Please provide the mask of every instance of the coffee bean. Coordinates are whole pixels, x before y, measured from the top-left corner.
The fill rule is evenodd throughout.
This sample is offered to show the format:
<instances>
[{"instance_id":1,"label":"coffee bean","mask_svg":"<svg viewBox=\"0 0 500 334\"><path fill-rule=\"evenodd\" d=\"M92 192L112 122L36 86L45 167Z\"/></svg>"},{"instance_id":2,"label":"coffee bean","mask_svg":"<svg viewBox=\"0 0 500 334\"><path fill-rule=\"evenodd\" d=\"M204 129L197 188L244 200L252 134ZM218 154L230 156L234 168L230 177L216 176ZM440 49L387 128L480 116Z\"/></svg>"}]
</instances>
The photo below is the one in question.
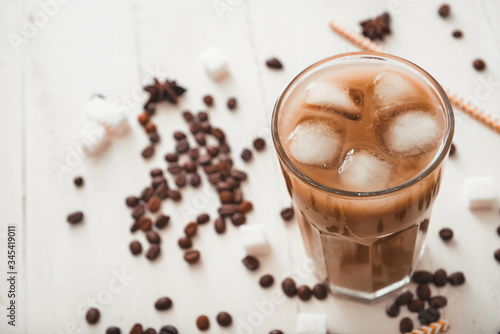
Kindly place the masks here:
<instances>
[{"instance_id":1,"label":"coffee bean","mask_svg":"<svg viewBox=\"0 0 500 334\"><path fill-rule=\"evenodd\" d=\"M163 176L163 171L159 168L155 168L150 171L150 176L154 178L155 177Z\"/></svg>"},{"instance_id":2,"label":"coffee bean","mask_svg":"<svg viewBox=\"0 0 500 334\"><path fill-rule=\"evenodd\" d=\"M494 253L494 257L496 260L496 261L500 262L500 249L497 249Z\"/></svg>"},{"instance_id":3,"label":"coffee bean","mask_svg":"<svg viewBox=\"0 0 500 334\"><path fill-rule=\"evenodd\" d=\"M427 284L432 282L433 275L431 272L427 271L415 271L412 276L413 283L414 282L418 284Z\"/></svg>"},{"instance_id":4,"label":"coffee bean","mask_svg":"<svg viewBox=\"0 0 500 334\"><path fill-rule=\"evenodd\" d=\"M126 198L126 205L131 208L136 206L139 202L140 199L138 197L134 196L130 196Z\"/></svg>"},{"instance_id":5,"label":"coffee bean","mask_svg":"<svg viewBox=\"0 0 500 334\"><path fill-rule=\"evenodd\" d=\"M139 229L139 225L138 221L134 221L131 227L130 226L130 231L133 233L137 231Z\"/></svg>"},{"instance_id":6,"label":"coffee bean","mask_svg":"<svg viewBox=\"0 0 500 334\"><path fill-rule=\"evenodd\" d=\"M178 245L179 245L181 249L188 249L192 247L192 242L190 238L186 236L182 237L178 240Z\"/></svg>"},{"instance_id":7,"label":"coffee bean","mask_svg":"<svg viewBox=\"0 0 500 334\"><path fill-rule=\"evenodd\" d=\"M183 118L188 122L193 120L194 118L193 114L189 111L184 111L182 114Z\"/></svg>"},{"instance_id":8,"label":"coffee bean","mask_svg":"<svg viewBox=\"0 0 500 334\"><path fill-rule=\"evenodd\" d=\"M413 330L413 322L410 318L406 317L402 319L401 320L399 326L400 331L401 333L405 333L412 332Z\"/></svg>"},{"instance_id":9,"label":"coffee bean","mask_svg":"<svg viewBox=\"0 0 500 334\"><path fill-rule=\"evenodd\" d=\"M259 281L260 286L264 288L267 288L273 285L274 281L274 279L272 275L266 274L261 277Z\"/></svg>"},{"instance_id":10,"label":"coffee bean","mask_svg":"<svg viewBox=\"0 0 500 334\"><path fill-rule=\"evenodd\" d=\"M152 133L148 135L149 139L152 144L155 144L159 142L160 141L160 137L159 134L155 133Z\"/></svg>"},{"instance_id":11,"label":"coffee bean","mask_svg":"<svg viewBox=\"0 0 500 334\"><path fill-rule=\"evenodd\" d=\"M187 183L185 174L179 174L175 176L174 181L174 182L178 188L184 188L186 184Z\"/></svg>"},{"instance_id":12,"label":"coffee bean","mask_svg":"<svg viewBox=\"0 0 500 334\"><path fill-rule=\"evenodd\" d=\"M253 144L254 148L258 151L262 151L265 147L265 140L261 138L256 138L253 142Z\"/></svg>"},{"instance_id":13,"label":"coffee bean","mask_svg":"<svg viewBox=\"0 0 500 334\"><path fill-rule=\"evenodd\" d=\"M154 305L157 310L161 310L161 311L170 309L172 307L172 303L173 304L171 299L167 297L160 297L155 303L155 305Z\"/></svg>"},{"instance_id":14,"label":"coffee bean","mask_svg":"<svg viewBox=\"0 0 500 334\"><path fill-rule=\"evenodd\" d=\"M160 235L156 232L152 230L151 230L147 232L146 233L146 237L148 241L152 244L157 244L161 243L161 239Z\"/></svg>"},{"instance_id":15,"label":"coffee bean","mask_svg":"<svg viewBox=\"0 0 500 334\"><path fill-rule=\"evenodd\" d=\"M167 192L168 193L168 197L172 199L173 201L177 202L181 200L182 198L182 196L180 192L176 190L169 189Z\"/></svg>"},{"instance_id":16,"label":"coffee bean","mask_svg":"<svg viewBox=\"0 0 500 334\"><path fill-rule=\"evenodd\" d=\"M196 121L193 121L189 122L189 131L193 134L194 134L198 133L201 129L201 128L200 124Z\"/></svg>"},{"instance_id":17,"label":"coffee bean","mask_svg":"<svg viewBox=\"0 0 500 334\"><path fill-rule=\"evenodd\" d=\"M281 210L281 217L286 221L287 221L291 220L294 216L294 211L293 207L288 207L290 208L285 208Z\"/></svg>"},{"instance_id":18,"label":"coffee bean","mask_svg":"<svg viewBox=\"0 0 500 334\"><path fill-rule=\"evenodd\" d=\"M449 5L448 4L444 4L440 6L438 12L439 15L444 18L448 17L450 15L451 9Z\"/></svg>"},{"instance_id":19,"label":"coffee bean","mask_svg":"<svg viewBox=\"0 0 500 334\"><path fill-rule=\"evenodd\" d=\"M241 190L239 189L234 189L233 194L233 203L238 204L242 202L243 200L243 194Z\"/></svg>"},{"instance_id":20,"label":"coffee bean","mask_svg":"<svg viewBox=\"0 0 500 334\"><path fill-rule=\"evenodd\" d=\"M434 273L433 278L433 282L435 286L440 287L445 285L447 281L447 275L446 271L442 269L439 269Z\"/></svg>"},{"instance_id":21,"label":"coffee bean","mask_svg":"<svg viewBox=\"0 0 500 334\"><path fill-rule=\"evenodd\" d=\"M225 139L225 134L221 129L217 128L212 128L211 130L211 134L220 142L222 143ZM220 146L219 149L220 151Z\"/></svg>"},{"instance_id":22,"label":"coffee bean","mask_svg":"<svg viewBox=\"0 0 500 334\"><path fill-rule=\"evenodd\" d=\"M184 170L189 173L192 173L196 171L197 169L197 165L194 161L190 160L184 164Z\"/></svg>"},{"instance_id":23,"label":"coffee bean","mask_svg":"<svg viewBox=\"0 0 500 334\"><path fill-rule=\"evenodd\" d=\"M165 228L168 225L170 218L169 216L162 214L158 216L155 222L155 224L156 228L161 229Z\"/></svg>"},{"instance_id":24,"label":"coffee bean","mask_svg":"<svg viewBox=\"0 0 500 334\"><path fill-rule=\"evenodd\" d=\"M147 147L142 150L141 154L143 158L148 159L152 157L154 155L155 151L155 147L152 145L148 145Z\"/></svg>"},{"instance_id":25,"label":"coffee bean","mask_svg":"<svg viewBox=\"0 0 500 334\"><path fill-rule=\"evenodd\" d=\"M178 333L177 329L174 326L168 325L162 327L159 334L178 334Z\"/></svg>"},{"instance_id":26,"label":"coffee bean","mask_svg":"<svg viewBox=\"0 0 500 334\"><path fill-rule=\"evenodd\" d=\"M199 155L199 149L197 148L190 148L188 152L188 154L191 159L191 160L196 161L198 159ZM196 163L195 166L196 168Z\"/></svg>"},{"instance_id":27,"label":"coffee bean","mask_svg":"<svg viewBox=\"0 0 500 334\"><path fill-rule=\"evenodd\" d=\"M187 237L191 238L195 236L197 233L198 226L197 223L193 222L190 222L185 226L184 231Z\"/></svg>"},{"instance_id":28,"label":"coffee bean","mask_svg":"<svg viewBox=\"0 0 500 334\"><path fill-rule=\"evenodd\" d=\"M232 170L231 171L231 176L237 180L239 181L243 181L247 179L247 174L245 172L234 169Z\"/></svg>"},{"instance_id":29,"label":"coffee bean","mask_svg":"<svg viewBox=\"0 0 500 334\"><path fill-rule=\"evenodd\" d=\"M208 106L212 106L213 104L213 97L210 95L205 95L203 98L203 102Z\"/></svg>"},{"instance_id":30,"label":"coffee bean","mask_svg":"<svg viewBox=\"0 0 500 334\"><path fill-rule=\"evenodd\" d=\"M442 296L434 296L436 297L432 297L429 301L429 305L433 308L437 309L445 307L447 305L447 301L446 297Z\"/></svg>"},{"instance_id":31,"label":"coffee bean","mask_svg":"<svg viewBox=\"0 0 500 334\"><path fill-rule=\"evenodd\" d=\"M453 37L456 38L461 38L463 36L463 32L460 30L454 30L452 34Z\"/></svg>"},{"instance_id":32,"label":"coffee bean","mask_svg":"<svg viewBox=\"0 0 500 334\"><path fill-rule=\"evenodd\" d=\"M419 299L425 301L425 300L429 300L431 296L431 292L429 286L426 284L419 284L417 288L416 293Z\"/></svg>"},{"instance_id":33,"label":"coffee bean","mask_svg":"<svg viewBox=\"0 0 500 334\"><path fill-rule=\"evenodd\" d=\"M174 139L178 141L184 139L186 139L186 135L181 131L175 131L173 135Z\"/></svg>"},{"instance_id":34,"label":"coffee bean","mask_svg":"<svg viewBox=\"0 0 500 334\"><path fill-rule=\"evenodd\" d=\"M481 71L485 70L486 66L486 63L481 59L477 59L473 61L473 66L477 71Z\"/></svg>"},{"instance_id":35,"label":"coffee bean","mask_svg":"<svg viewBox=\"0 0 500 334\"><path fill-rule=\"evenodd\" d=\"M106 334L121 334L121 332L120 328L112 326L113 327L108 327L106 331Z\"/></svg>"},{"instance_id":36,"label":"coffee bean","mask_svg":"<svg viewBox=\"0 0 500 334\"><path fill-rule=\"evenodd\" d=\"M152 328L148 328L142 333L145 334L157 334L156 330Z\"/></svg>"},{"instance_id":37,"label":"coffee bean","mask_svg":"<svg viewBox=\"0 0 500 334\"><path fill-rule=\"evenodd\" d=\"M239 212L235 213L231 216L231 222L232 222L234 226L239 226L245 224L246 220L246 217L241 213L237 213Z\"/></svg>"},{"instance_id":38,"label":"coffee bean","mask_svg":"<svg viewBox=\"0 0 500 334\"><path fill-rule=\"evenodd\" d=\"M188 250L184 255L184 260L190 264L193 264L198 262L199 260L201 255L199 251L195 250Z\"/></svg>"},{"instance_id":39,"label":"coffee bean","mask_svg":"<svg viewBox=\"0 0 500 334\"><path fill-rule=\"evenodd\" d=\"M206 150L208 155L211 157L216 157L219 153L219 151L217 147L213 146L206 146Z\"/></svg>"},{"instance_id":40,"label":"coffee bean","mask_svg":"<svg viewBox=\"0 0 500 334\"><path fill-rule=\"evenodd\" d=\"M282 63L276 58L269 58L266 62L267 67L273 69L282 69L283 67Z\"/></svg>"},{"instance_id":41,"label":"coffee bean","mask_svg":"<svg viewBox=\"0 0 500 334\"><path fill-rule=\"evenodd\" d=\"M201 133L197 133L195 136L195 141L196 141L198 145L202 146L206 145L206 141L205 136Z\"/></svg>"},{"instance_id":42,"label":"coffee bean","mask_svg":"<svg viewBox=\"0 0 500 334\"><path fill-rule=\"evenodd\" d=\"M200 331L204 331L209 329L210 325L210 323L208 317L204 315L200 315L197 319L196 321L196 325Z\"/></svg>"},{"instance_id":43,"label":"coffee bean","mask_svg":"<svg viewBox=\"0 0 500 334\"><path fill-rule=\"evenodd\" d=\"M175 149L177 153L186 153L189 149L190 148L189 143L186 139L183 139L179 141L178 142L176 145L176 149Z\"/></svg>"},{"instance_id":44,"label":"coffee bean","mask_svg":"<svg viewBox=\"0 0 500 334\"><path fill-rule=\"evenodd\" d=\"M137 323L138 324L134 324L129 333L130 334L143 334L143 328L141 324Z\"/></svg>"},{"instance_id":45,"label":"coffee bean","mask_svg":"<svg viewBox=\"0 0 500 334\"><path fill-rule=\"evenodd\" d=\"M244 149L241 154L241 158L246 162L249 162L252 158L252 152L248 149Z\"/></svg>"},{"instance_id":46,"label":"coffee bean","mask_svg":"<svg viewBox=\"0 0 500 334\"><path fill-rule=\"evenodd\" d=\"M222 234L225 232L226 228L226 224L225 220L221 217L218 217L215 221L214 226L217 234Z\"/></svg>"},{"instance_id":47,"label":"coffee bean","mask_svg":"<svg viewBox=\"0 0 500 334\"><path fill-rule=\"evenodd\" d=\"M87 311L86 316L86 321L90 324L95 324L99 321L100 315L100 313L98 309L94 308L91 308Z\"/></svg>"},{"instance_id":48,"label":"coffee bean","mask_svg":"<svg viewBox=\"0 0 500 334\"><path fill-rule=\"evenodd\" d=\"M497 229L497 233L500 237L500 226L498 226Z\"/></svg>"},{"instance_id":49,"label":"coffee bean","mask_svg":"<svg viewBox=\"0 0 500 334\"><path fill-rule=\"evenodd\" d=\"M242 261L245 266L248 270L253 271L257 270L259 268L260 264L257 258L253 257L255 256L247 255Z\"/></svg>"},{"instance_id":50,"label":"coffee bean","mask_svg":"<svg viewBox=\"0 0 500 334\"><path fill-rule=\"evenodd\" d=\"M159 256L160 252L160 246L157 244L152 244L147 252L146 256L148 260L152 261L156 259Z\"/></svg>"},{"instance_id":51,"label":"coffee bean","mask_svg":"<svg viewBox=\"0 0 500 334\"><path fill-rule=\"evenodd\" d=\"M167 169L171 174L175 175L181 172L182 170L181 166L178 163L174 162L169 164Z\"/></svg>"},{"instance_id":52,"label":"coffee bean","mask_svg":"<svg viewBox=\"0 0 500 334\"><path fill-rule=\"evenodd\" d=\"M249 212L252 211L253 207L253 206L252 202L246 200L242 202L237 206L237 211L244 214Z\"/></svg>"},{"instance_id":53,"label":"coffee bean","mask_svg":"<svg viewBox=\"0 0 500 334\"><path fill-rule=\"evenodd\" d=\"M210 165L211 161L211 157L208 155L203 155L199 158L198 162L199 160L200 165L205 166Z\"/></svg>"},{"instance_id":54,"label":"coffee bean","mask_svg":"<svg viewBox=\"0 0 500 334\"><path fill-rule=\"evenodd\" d=\"M463 273L461 272L455 272L457 273L450 274L448 277L448 282L454 286L458 286L464 284L465 282L465 277Z\"/></svg>"},{"instance_id":55,"label":"coffee bean","mask_svg":"<svg viewBox=\"0 0 500 334\"><path fill-rule=\"evenodd\" d=\"M207 134L210 134L211 132L211 128L212 128L210 123L207 121L205 121L201 123L200 126L201 131Z\"/></svg>"},{"instance_id":56,"label":"coffee bean","mask_svg":"<svg viewBox=\"0 0 500 334\"><path fill-rule=\"evenodd\" d=\"M405 305L409 303L413 298L413 294L409 291L405 291L398 296L395 301L398 305Z\"/></svg>"},{"instance_id":57,"label":"coffee bean","mask_svg":"<svg viewBox=\"0 0 500 334\"><path fill-rule=\"evenodd\" d=\"M143 231L146 232L152 229L152 220L148 217L144 216L140 218L139 217L138 224L139 228Z\"/></svg>"},{"instance_id":58,"label":"coffee bean","mask_svg":"<svg viewBox=\"0 0 500 334\"><path fill-rule=\"evenodd\" d=\"M224 204L218 209L218 213L223 217L225 217L230 216L234 214L236 210L232 204Z\"/></svg>"},{"instance_id":59,"label":"coffee bean","mask_svg":"<svg viewBox=\"0 0 500 334\"><path fill-rule=\"evenodd\" d=\"M171 163L179 161L178 160L178 156L176 154L172 153L169 153L165 155L165 159L166 161Z\"/></svg>"},{"instance_id":60,"label":"coffee bean","mask_svg":"<svg viewBox=\"0 0 500 334\"><path fill-rule=\"evenodd\" d=\"M138 119L139 123L143 126L147 124L150 120L150 115L148 113L144 112L143 111L140 115L139 113Z\"/></svg>"},{"instance_id":61,"label":"coffee bean","mask_svg":"<svg viewBox=\"0 0 500 334\"><path fill-rule=\"evenodd\" d=\"M408 310L411 312L419 312L424 309L424 302L419 299L413 299L408 305Z\"/></svg>"},{"instance_id":62,"label":"coffee bean","mask_svg":"<svg viewBox=\"0 0 500 334\"><path fill-rule=\"evenodd\" d=\"M198 112L197 117L198 115L198 120L201 122L208 121L209 117L207 112L203 111L199 111L201 112Z\"/></svg>"},{"instance_id":63,"label":"coffee bean","mask_svg":"<svg viewBox=\"0 0 500 334\"><path fill-rule=\"evenodd\" d=\"M228 144L224 142L225 143L221 143L218 148L220 153L225 154L229 154L231 150Z\"/></svg>"},{"instance_id":64,"label":"coffee bean","mask_svg":"<svg viewBox=\"0 0 500 334\"><path fill-rule=\"evenodd\" d=\"M453 237L453 231L449 228L444 228L439 231L439 235L443 241L448 241L452 239Z\"/></svg>"},{"instance_id":65,"label":"coffee bean","mask_svg":"<svg viewBox=\"0 0 500 334\"><path fill-rule=\"evenodd\" d=\"M233 202L233 193L230 191L224 190L219 193L220 202L223 204L229 204Z\"/></svg>"},{"instance_id":66,"label":"coffee bean","mask_svg":"<svg viewBox=\"0 0 500 334\"><path fill-rule=\"evenodd\" d=\"M198 187L201 183L201 178L199 174L195 173L194 173L189 176L189 183L194 187Z\"/></svg>"},{"instance_id":67,"label":"coffee bean","mask_svg":"<svg viewBox=\"0 0 500 334\"><path fill-rule=\"evenodd\" d=\"M237 106L237 102L236 98L232 97L230 98L229 98L227 102L227 106L230 110L234 110Z\"/></svg>"},{"instance_id":68,"label":"coffee bean","mask_svg":"<svg viewBox=\"0 0 500 334\"><path fill-rule=\"evenodd\" d=\"M149 102L144 106L144 112L148 113L150 116L155 114L156 108L156 107L155 103Z\"/></svg>"},{"instance_id":69,"label":"coffee bean","mask_svg":"<svg viewBox=\"0 0 500 334\"><path fill-rule=\"evenodd\" d=\"M154 213L159 211L161 207L161 199L155 195L148 200L147 205L149 211Z\"/></svg>"},{"instance_id":70,"label":"coffee bean","mask_svg":"<svg viewBox=\"0 0 500 334\"><path fill-rule=\"evenodd\" d=\"M270 334L285 334L280 330L273 330L268 333Z\"/></svg>"},{"instance_id":71,"label":"coffee bean","mask_svg":"<svg viewBox=\"0 0 500 334\"><path fill-rule=\"evenodd\" d=\"M418 318L419 320L422 325L427 325L431 323L439 320L440 316L440 315L439 311L433 308L428 308L419 312Z\"/></svg>"},{"instance_id":72,"label":"coffee bean","mask_svg":"<svg viewBox=\"0 0 500 334\"><path fill-rule=\"evenodd\" d=\"M146 132L147 134L148 132L148 134L157 132L156 125L154 123L150 121L151 122L146 123L144 127Z\"/></svg>"},{"instance_id":73,"label":"coffee bean","mask_svg":"<svg viewBox=\"0 0 500 334\"><path fill-rule=\"evenodd\" d=\"M84 183L84 179L81 177L79 176L74 178L74 183L77 187L81 187Z\"/></svg>"},{"instance_id":74,"label":"coffee bean","mask_svg":"<svg viewBox=\"0 0 500 334\"><path fill-rule=\"evenodd\" d=\"M289 297L293 297L297 294L297 290L295 282L292 278L285 278L282 283L282 289L285 295Z\"/></svg>"},{"instance_id":75,"label":"coffee bean","mask_svg":"<svg viewBox=\"0 0 500 334\"><path fill-rule=\"evenodd\" d=\"M145 212L145 210L144 205L140 204L139 204L134 207L134 208L131 215L136 220L140 218Z\"/></svg>"},{"instance_id":76,"label":"coffee bean","mask_svg":"<svg viewBox=\"0 0 500 334\"><path fill-rule=\"evenodd\" d=\"M140 242L138 241L132 241L129 246L130 250L133 255L137 255L141 253L142 251L142 246Z\"/></svg>"},{"instance_id":77,"label":"coffee bean","mask_svg":"<svg viewBox=\"0 0 500 334\"><path fill-rule=\"evenodd\" d=\"M232 318L230 314L226 312L222 311L217 314L216 319L219 325L223 327L227 327L231 325L232 321Z\"/></svg>"},{"instance_id":78,"label":"coffee bean","mask_svg":"<svg viewBox=\"0 0 500 334\"><path fill-rule=\"evenodd\" d=\"M208 214L204 213L202 214L200 214L197 218L197 223L200 225L204 224L208 222L209 222L210 218L210 216Z\"/></svg>"},{"instance_id":79,"label":"coffee bean","mask_svg":"<svg viewBox=\"0 0 500 334\"><path fill-rule=\"evenodd\" d=\"M304 301L306 301L310 299L313 293L309 287L305 285L303 285L297 288L297 293L300 299Z\"/></svg>"},{"instance_id":80,"label":"coffee bean","mask_svg":"<svg viewBox=\"0 0 500 334\"><path fill-rule=\"evenodd\" d=\"M315 297L319 300L323 300L326 299L327 295L327 291L326 287L322 284L316 284L313 288L313 293Z\"/></svg>"},{"instance_id":81,"label":"coffee bean","mask_svg":"<svg viewBox=\"0 0 500 334\"><path fill-rule=\"evenodd\" d=\"M157 177L153 177L151 184L154 190L156 190L159 186L163 184L167 185L167 181L165 177L163 176L155 176Z\"/></svg>"},{"instance_id":82,"label":"coffee bean","mask_svg":"<svg viewBox=\"0 0 500 334\"><path fill-rule=\"evenodd\" d=\"M141 200L146 202L152 197L154 193L154 189L151 187L146 187L141 193L141 197L140 195Z\"/></svg>"},{"instance_id":83,"label":"coffee bean","mask_svg":"<svg viewBox=\"0 0 500 334\"><path fill-rule=\"evenodd\" d=\"M67 221L71 224L75 224L79 223L83 220L84 216L83 212L79 211L72 213L67 216Z\"/></svg>"},{"instance_id":84,"label":"coffee bean","mask_svg":"<svg viewBox=\"0 0 500 334\"><path fill-rule=\"evenodd\" d=\"M396 317L399 315L400 311L400 306L396 303L390 303L386 308L386 314L390 317Z\"/></svg>"}]
</instances>

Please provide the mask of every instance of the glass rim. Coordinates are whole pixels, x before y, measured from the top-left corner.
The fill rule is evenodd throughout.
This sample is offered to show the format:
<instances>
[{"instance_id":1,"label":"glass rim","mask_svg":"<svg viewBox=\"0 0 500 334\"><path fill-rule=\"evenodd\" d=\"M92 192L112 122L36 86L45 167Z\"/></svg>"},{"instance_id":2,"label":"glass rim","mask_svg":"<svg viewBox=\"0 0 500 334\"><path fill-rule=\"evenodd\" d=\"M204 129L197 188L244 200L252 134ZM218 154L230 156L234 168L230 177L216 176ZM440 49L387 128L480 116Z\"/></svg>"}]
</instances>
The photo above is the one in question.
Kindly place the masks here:
<instances>
[{"instance_id":1,"label":"glass rim","mask_svg":"<svg viewBox=\"0 0 500 334\"><path fill-rule=\"evenodd\" d=\"M305 68L290 81L281 92L274 106L271 124L271 129L273 142L281 162L285 164L286 168L302 181L323 191L347 197L372 197L389 194L396 192L409 187L430 175L443 161L447 155L452 142L454 130L454 118L453 109L446 93L439 83L427 72L417 65L403 58L384 53L361 51L340 54L322 59ZM375 191L359 192L343 190L327 186L311 178L302 172L294 165L285 152L280 140L278 130L278 118L284 98L295 83L305 75L315 68L321 65L340 58L347 58L349 57L363 59L375 59L396 61L422 74L429 82L430 86L438 92L445 113L447 117L446 136L444 143L442 142L440 150L430 165L427 166L423 171L413 178L405 182L390 188Z\"/></svg>"}]
</instances>

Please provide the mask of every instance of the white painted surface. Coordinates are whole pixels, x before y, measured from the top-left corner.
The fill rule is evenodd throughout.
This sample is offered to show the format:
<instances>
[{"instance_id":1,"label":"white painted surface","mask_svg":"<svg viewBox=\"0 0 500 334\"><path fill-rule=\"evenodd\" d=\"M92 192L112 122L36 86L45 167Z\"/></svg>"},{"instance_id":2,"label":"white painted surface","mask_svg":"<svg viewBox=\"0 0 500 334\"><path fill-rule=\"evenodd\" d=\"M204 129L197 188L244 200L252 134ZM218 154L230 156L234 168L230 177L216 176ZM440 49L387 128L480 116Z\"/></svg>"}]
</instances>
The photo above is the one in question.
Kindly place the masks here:
<instances>
[{"instance_id":1,"label":"white painted surface","mask_svg":"<svg viewBox=\"0 0 500 334\"><path fill-rule=\"evenodd\" d=\"M277 298L280 278L295 266L301 266L305 255L296 223L283 224L278 213L289 201L268 134L273 103L284 85L303 68L316 60L355 48L330 31L327 22L334 17L353 27L362 19L393 7L393 34L384 45L387 49L424 67L444 85L466 96L476 96L484 109L500 117L500 32L500 4L495 0L453 1L451 19L441 20L436 13L439 2L429 0L419 1L219 1L233 7L220 18L211 1L110 0L96 1L73 0L64 5L16 52L8 42L8 33L20 33L26 21L40 19L41 4L34 0L24 0L16 4L4 1L0 5L0 89L2 135L0 150L2 154L0 203L3 211L1 234L12 221L20 227L19 333L103 333L109 325L118 325L125 334L136 321L155 328L172 323L183 333L196 333L195 317L206 313L212 321L210 333L220 332L213 318L220 309L229 311L237 324L221 333L236 333L239 321L251 322L263 301L275 301L272 314L265 317L253 333L267 333L276 327L293 334L298 312L327 314L330 333L397 333L398 321L384 316L385 301L372 306L330 297L325 301L302 301ZM214 94L216 106L209 114L213 122L228 130L229 141L237 154L257 135L266 135L268 149L246 166L236 157L237 165L251 174L251 180L243 189L256 208L248 217L248 223L266 223L273 249L256 273L250 273L239 263L244 255L236 229L230 226L224 236L216 235L211 225L203 226L194 246L202 251L202 264L191 268L183 260L176 242L190 216L183 209L187 204L214 215L217 199L211 189L185 192L182 206L166 202L161 209L172 216L171 225L163 232L163 254L153 265L143 257L132 258L127 246L134 237L128 231L131 220L123 203L125 196L139 192L149 180L148 171L155 166L163 167L162 153L145 162L138 155L147 142L135 119L143 100L134 96L151 72L170 75L189 89L179 108L202 109L201 97L206 93ZM457 111L456 157L448 163L439 198L435 204L426 253L420 268L465 271L467 284L459 288L444 288L441 292L451 300L444 312L452 327L450 333L497 333L500 329L499 265L493 260L493 251L500 247L498 209L484 212L468 212L463 193L463 180L469 176L494 175L496 190L500 189L499 155L500 136ZM103 155L66 162L75 143L75 136L83 123L81 110L92 93L101 93L120 104L131 103L131 133L115 139ZM198 60L199 54L213 45L227 53L231 77L217 84L208 77ZM172 150L171 131L185 126L174 108L163 106L155 116L163 141L157 152ZM83 321L88 304L102 306L102 320L92 328ZM64 221L68 212L81 208L87 216L82 226L72 227ZM172 310L159 313L152 306L160 295L169 295L175 302ZM258 287L258 276L270 272L278 279L270 291ZM442 226L451 226L455 232L454 241L445 245L436 234ZM263 61L274 55L284 61L285 71L269 71ZM55 162L75 165L60 180L52 168ZM478 74L470 64L478 55L486 60L489 70ZM224 103L230 95L238 97L238 111L229 113ZM79 190L71 184L74 175L83 175L87 184ZM132 277L122 285L114 277L122 269ZM1 314L0 333L14 333ZM459 27L466 34L462 40L453 39L450 32ZM2 237L0 260L3 275L5 267L4 241ZM2 275L0 303L5 306L5 283ZM300 283L314 284L316 280L311 276Z\"/></svg>"}]
</instances>

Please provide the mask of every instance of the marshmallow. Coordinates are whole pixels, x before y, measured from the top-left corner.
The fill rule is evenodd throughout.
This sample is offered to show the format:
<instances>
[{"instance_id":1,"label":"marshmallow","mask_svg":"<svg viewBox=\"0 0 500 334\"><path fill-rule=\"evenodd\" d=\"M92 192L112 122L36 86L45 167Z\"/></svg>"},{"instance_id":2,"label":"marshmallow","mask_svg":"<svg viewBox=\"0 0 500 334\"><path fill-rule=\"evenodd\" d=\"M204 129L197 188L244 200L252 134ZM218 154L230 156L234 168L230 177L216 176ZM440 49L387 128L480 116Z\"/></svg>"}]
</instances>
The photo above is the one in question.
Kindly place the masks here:
<instances>
[{"instance_id":1,"label":"marshmallow","mask_svg":"<svg viewBox=\"0 0 500 334\"><path fill-rule=\"evenodd\" d=\"M105 146L108 141L108 137L105 127L95 122L86 122L80 131L77 136L78 145L81 150L88 155L97 153Z\"/></svg>"},{"instance_id":2,"label":"marshmallow","mask_svg":"<svg viewBox=\"0 0 500 334\"><path fill-rule=\"evenodd\" d=\"M85 106L83 110L84 116L89 120L96 122L100 122L104 116L108 114L110 109L110 104L106 101L104 97L100 95L93 95Z\"/></svg>"},{"instance_id":3,"label":"marshmallow","mask_svg":"<svg viewBox=\"0 0 500 334\"><path fill-rule=\"evenodd\" d=\"M217 80L221 79L229 74L228 70L227 59L226 55L219 49L215 47L213 47L203 52L200 56L200 60L204 67L207 72L212 79Z\"/></svg>"},{"instance_id":4,"label":"marshmallow","mask_svg":"<svg viewBox=\"0 0 500 334\"><path fill-rule=\"evenodd\" d=\"M497 195L495 190L493 178L491 177L473 177L475 178L470 178L465 181L465 191L468 203L469 208L470 210L481 209L489 209L495 206L497 202Z\"/></svg>"},{"instance_id":5,"label":"marshmallow","mask_svg":"<svg viewBox=\"0 0 500 334\"><path fill-rule=\"evenodd\" d=\"M240 230L241 241L246 251L247 255L264 255L270 252L270 246L265 233L265 228L263 224L256 224L254 225L244 225L240 226L239 230Z\"/></svg>"},{"instance_id":6,"label":"marshmallow","mask_svg":"<svg viewBox=\"0 0 500 334\"><path fill-rule=\"evenodd\" d=\"M325 315L319 314L299 313L297 321L296 334L327 334L327 316Z\"/></svg>"},{"instance_id":7,"label":"marshmallow","mask_svg":"<svg viewBox=\"0 0 500 334\"><path fill-rule=\"evenodd\" d=\"M107 114L102 118L101 122L106 128L110 133L114 134L119 136L124 134L130 129L129 124L125 112L118 110L109 110Z\"/></svg>"},{"instance_id":8,"label":"marshmallow","mask_svg":"<svg viewBox=\"0 0 500 334\"><path fill-rule=\"evenodd\" d=\"M83 111L86 118L90 120L98 123L102 125L111 133L117 135L122 135L126 133L129 129L129 125L126 117L126 113L122 111L113 109L110 103L105 100L103 96L97 95L93 95L85 107Z\"/></svg>"}]
</instances>

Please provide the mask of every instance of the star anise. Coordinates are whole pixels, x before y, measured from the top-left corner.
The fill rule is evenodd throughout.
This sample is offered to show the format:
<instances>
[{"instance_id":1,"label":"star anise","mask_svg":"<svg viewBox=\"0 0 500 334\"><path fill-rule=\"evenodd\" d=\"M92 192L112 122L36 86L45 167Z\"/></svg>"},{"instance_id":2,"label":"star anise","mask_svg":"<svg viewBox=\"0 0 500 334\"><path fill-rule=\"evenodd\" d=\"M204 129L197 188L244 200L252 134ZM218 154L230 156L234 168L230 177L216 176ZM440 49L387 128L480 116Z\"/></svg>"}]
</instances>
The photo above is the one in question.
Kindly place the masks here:
<instances>
[{"instance_id":1,"label":"star anise","mask_svg":"<svg viewBox=\"0 0 500 334\"><path fill-rule=\"evenodd\" d=\"M391 33L390 24L390 16L388 13L384 13L379 16L375 18L363 21L360 24L363 30L362 34L372 40L378 39L383 40L386 35Z\"/></svg>"},{"instance_id":2,"label":"star anise","mask_svg":"<svg viewBox=\"0 0 500 334\"><path fill-rule=\"evenodd\" d=\"M171 81L167 80L162 84L157 78L154 78L154 83L151 85L145 86L144 89L146 91L150 94L149 98L145 105L147 105L150 103L156 103L164 101L168 101L174 104L177 104L179 96L180 96L186 92L186 89L182 87L177 85L175 81Z\"/></svg>"}]
</instances>

